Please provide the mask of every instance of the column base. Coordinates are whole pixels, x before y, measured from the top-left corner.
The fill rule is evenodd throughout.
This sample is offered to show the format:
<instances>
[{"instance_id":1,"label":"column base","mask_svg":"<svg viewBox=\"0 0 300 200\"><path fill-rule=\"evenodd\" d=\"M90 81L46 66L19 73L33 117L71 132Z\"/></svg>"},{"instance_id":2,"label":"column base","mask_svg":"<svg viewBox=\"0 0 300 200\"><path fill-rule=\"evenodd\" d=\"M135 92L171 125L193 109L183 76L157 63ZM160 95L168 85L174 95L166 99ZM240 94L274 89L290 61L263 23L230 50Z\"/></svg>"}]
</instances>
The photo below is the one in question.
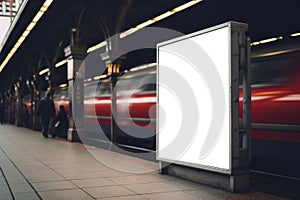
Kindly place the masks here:
<instances>
[{"instance_id":1,"label":"column base","mask_svg":"<svg viewBox=\"0 0 300 200\"><path fill-rule=\"evenodd\" d=\"M76 129L72 128L69 128L67 134L67 140L71 142L80 142L81 144L81 141Z\"/></svg>"},{"instance_id":2,"label":"column base","mask_svg":"<svg viewBox=\"0 0 300 200\"><path fill-rule=\"evenodd\" d=\"M162 162L160 162L160 173L178 177L199 183L207 185L221 189L231 192L242 193L249 192L250 188L250 183L249 174L242 174L236 175L224 174L195 168Z\"/></svg>"}]
</instances>

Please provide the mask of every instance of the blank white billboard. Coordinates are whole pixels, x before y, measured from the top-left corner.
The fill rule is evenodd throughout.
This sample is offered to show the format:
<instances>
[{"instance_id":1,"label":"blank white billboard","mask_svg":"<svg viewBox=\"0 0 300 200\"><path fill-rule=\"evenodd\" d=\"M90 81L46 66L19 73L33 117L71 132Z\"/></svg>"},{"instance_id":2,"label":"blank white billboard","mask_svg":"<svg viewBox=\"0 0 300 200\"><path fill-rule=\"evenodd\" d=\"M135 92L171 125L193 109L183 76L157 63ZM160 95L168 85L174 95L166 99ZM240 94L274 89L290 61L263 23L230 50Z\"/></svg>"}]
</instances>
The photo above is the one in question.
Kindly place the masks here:
<instances>
[{"instance_id":1,"label":"blank white billboard","mask_svg":"<svg viewBox=\"0 0 300 200\"><path fill-rule=\"evenodd\" d=\"M157 137L157 160L228 173L231 167L230 144L230 100L231 42L231 31L229 25L222 25L179 38L158 44L157 50L158 72L158 103L157 128L158 132Z\"/></svg>"},{"instance_id":2,"label":"blank white billboard","mask_svg":"<svg viewBox=\"0 0 300 200\"><path fill-rule=\"evenodd\" d=\"M2 48L2 46L3 40L8 29L10 25L10 18L8 17L0 17L0 28L1 26L0 35L0 42Z\"/></svg>"}]
</instances>

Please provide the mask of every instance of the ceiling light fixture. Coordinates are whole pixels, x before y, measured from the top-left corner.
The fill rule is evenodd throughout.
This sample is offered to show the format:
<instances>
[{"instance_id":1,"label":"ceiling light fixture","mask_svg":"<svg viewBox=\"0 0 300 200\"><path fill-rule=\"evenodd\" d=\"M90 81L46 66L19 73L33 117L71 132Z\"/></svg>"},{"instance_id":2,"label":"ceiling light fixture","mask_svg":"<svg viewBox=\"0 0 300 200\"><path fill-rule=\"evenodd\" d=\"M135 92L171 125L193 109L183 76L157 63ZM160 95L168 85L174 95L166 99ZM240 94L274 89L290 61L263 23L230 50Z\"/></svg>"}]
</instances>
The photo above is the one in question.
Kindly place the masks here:
<instances>
[{"instance_id":1,"label":"ceiling light fixture","mask_svg":"<svg viewBox=\"0 0 300 200\"><path fill-rule=\"evenodd\" d=\"M294 37L300 36L300 32L296 33L294 33L289 36Z\"/></svg>"},{"instance_id":2,"label":"ceiling light fixture","mask_svg":"<svg viewBox=\"0 0 300 200\"><path fill-rule=\"evenodd\" d=\"M262 40L251 43L251 46L256 46L262 44L273 42L278 41L276 40L281 40L284 38L281 36L279 37L275 37Z\"/></svg>"},{"instance_id":3,"label":"ceiling light fixture","mask_svg":"<svg viewBox=\"0 0 300 200\"><path fill-rule=\"evenodd\" d=\"M176 13L186 9L203 1L204 0L192 0L182 5L175 8L155 17L140 24L135 27L129 29L125 31L120 34L120 38L123 38L139 30L156 22L164 19ZM89 53L106 45L107 44L106 41L104 41L102 42L89 48L87 52L88 53Z\"/></svg>"},{"instance_id":4,"label":"ceiling light fixture","mask_svg":"<svg viewBox=\"0 0 300 200\"><path fill-rule=\"evenodd\" d=\"M104 78L105 78L109 75L104 74L104 75L97 76L93 77L94 80L98 80Z\"/></svg>"},{"instance_id":5,"label":"ceiling light fixture","mask_svg":"<svg viewBox=\"0 0 300 200\"><path fill-rule=\"evenodd\" d=\"M135 32L140 29L150 25L156 22L166 18L176 13L184 10L196 4L201 2L203 0L193 0L184 4L162 14L141 24L140 24L135 27L123 32L123 33L120 34L120 38L123 38Z\"/></svg>"},{"instance_id":6,"label":"ceiling light fixture","mask_svg":"<svg viewBox=\"0 0 300 200\"><path fill-rule=\"evenodd\" d=\"M68 84L62 84L57 87L61 88L64 88L68 86Z\"/></svg>"},{"instance_id":7,"label":"ceiling light fixture","mask_svg":"<svg viewBox=\"0 0 300 200\"><path fill-rule=\"evenodd\" d=\"M87 51L87 53L89 53L104 46L108 43L105 41L102 42L94 46L90 47Z\"/></svg>"},{"instance_id":8,"label":"ceiling light fixture","mask_svg":"<svg viewBox=\"0 0 300 200\"><path fill-rule=\"evenodd\" d=\"M22 34L16 43L0 66L0 72L2 71L8 62L14 54L24 41L30 33L33 28L34 28L36 24L41 18L53 1L54 0L46 0L31 22L26 29Z\"/></svg>"},{"instance_id":9,"label":"ceiling light fixture","mask_svg":"<svg viewBox=\"0 0 300 200\"><path fill-rule=\"evenodd\" d=\"M40 76L50 71L50 69L48 68L41 70L39 73Z\"/></svg>"},{"instance_id":10,"label":"ceiling light fixture","mask_svg":"<svg viewBox=\"0 0 300 200\"><path fill-rule=\"evenodd\" d=\"M57 68L67 63L69 61L66 59L63 60L55 64L56 69Z\"/></svg>"}]
</instances>

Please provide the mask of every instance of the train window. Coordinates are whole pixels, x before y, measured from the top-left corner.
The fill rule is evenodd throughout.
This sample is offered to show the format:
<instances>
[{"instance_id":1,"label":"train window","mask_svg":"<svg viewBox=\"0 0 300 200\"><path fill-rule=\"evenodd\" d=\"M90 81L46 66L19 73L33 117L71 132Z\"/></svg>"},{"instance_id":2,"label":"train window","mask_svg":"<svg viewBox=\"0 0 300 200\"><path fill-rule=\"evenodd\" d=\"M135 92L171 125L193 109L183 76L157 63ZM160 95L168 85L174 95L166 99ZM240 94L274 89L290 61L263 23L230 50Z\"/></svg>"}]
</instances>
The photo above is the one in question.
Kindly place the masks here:
<instances>
[{"instance_id":1,"label":"train window","mask_svg":"<svg viewBox=\"0 0 300 200\"><path fill-rule=\"evenodd\" d=\"M254 62L251 64L252 82L253 85L266 84L275 84L282 83L287 78L287 74L288 60L284 59L285 60L267 60L256 62Z\"/></svg>"},{"instance_id":2,"label":"train window","mask_svg":"<svg viewBox=\"0 0 300 200\"><path fill-rule=\"evenodd\" d=\"M54 100L59 99L60 93L59 95L59 90L57 91L55 91L53 97L53 99L56 99Z\"/></svg>"},{"instance_id":3,"label":"train window","mask_svg":"<svg viewBox=\"0 0 300 200\"><path fill-rule=\"evenodd\" d=\"M95 96L95 85L88 85L84 87L84 95L85 97L90 98Z\"/></svg>"},{"instance_id":4,"label":"train window","mask_svg":"<svg viewBox=\"0 0 300 200\"><path fill-rule=\"evenodd\" d=\"M55 91L53 98L53 99L57 100L58 99L67 99L69 95L68 96L68 91L66 89L63 89Z\"/></svg>"},{"instance_id":5,"label":"train window","mask_svg":"<svg viewBox=\"0 0 300 200\"><path fill-rule=\"evenodd\" d=\"M98 85L96 92L96 96L109 95L110 95L111 91L110 92L111 87L110 89L110 83L108 82L100 82Z\"/></svg>"},{"instance_id":6,"label":"train window","mask_svg":"<svg viewBox=\"0 0 300 200\"><path fill-rule=\"evenodd\" d=\"M23 102L27 102L31 101L31 95L29 94L27 95L25 95L23 100L25 101Z\"/></svg>"},{"instance_id":7,"label":"train window","mask_svg":"<svg viewBox=\"0 0 300 200\"><path fill-rule=\"evenodd\" d=\"M282 56L278 56L280 57L274 58L256 60L252 61L251 66L251 83L253 87L268 87L274 85L282 84L286 82L288 79L289 75L292 71L293 70L292 65L293 61L292 57ZM240 72L239 75L239 85L242 85L242 72Z\"/></svg>"},{"instance_id":8,"label":"train window","mask_svg":"<svg viewBox=\"0 0 300 200\"><path fill-rule=\"evenodd\" d=\"M132 88L133 86L134 88L135 79L120 79L117 83L116 88L117 86L117 91L122 91L131 90Z\"/></svg>"},{"instance_id":9,"label":"train window","mask_svg":"<svg viewBox=\"0 0 300 200\"><path fill-rule=\"evenodd\" d=\"M139 91L139 93L148 92L154 92L156 89L156 83L148 83L142 86L138 89Z\"/></svg>"}]
</instances>

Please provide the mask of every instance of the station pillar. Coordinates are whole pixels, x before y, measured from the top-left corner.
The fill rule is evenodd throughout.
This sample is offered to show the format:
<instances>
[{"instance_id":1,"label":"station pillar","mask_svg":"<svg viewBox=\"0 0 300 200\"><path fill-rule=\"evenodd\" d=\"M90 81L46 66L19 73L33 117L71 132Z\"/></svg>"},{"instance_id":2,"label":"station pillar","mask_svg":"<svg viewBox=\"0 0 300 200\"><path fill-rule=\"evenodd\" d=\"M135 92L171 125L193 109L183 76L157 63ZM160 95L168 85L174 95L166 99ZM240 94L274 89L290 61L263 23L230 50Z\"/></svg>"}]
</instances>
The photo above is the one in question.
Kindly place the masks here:
<instances>
[{"instance_id":1,"label":"station pillar","mask_svg":"<svg viewBox=\"0 0 300 200\"><path fill-rule=\"evenodd\" d=\"M79 130L84 128L83 115L84 87L85 69L84 71L85 66L82 65L87 54L87 46L75 45L72 41L71 44L64 49L65 55L68 61L67 68L67 73L69 97L69 129L67 135L67 140L74 142L79 142L81 141L78 134ZM74 120L74 111L76 111L76 127ZM76 85L75 83L76 80Z\"/></svg>"},{"instance_id":2,"label":"station pillar","mask_svg":"<svg viewBox=\"0 0 300 200\"><path fill-rule=\"evenodd\" d=\"M22 98L21 83L20 81L18 82L14 85L15 93L15 110L14 115L15 113L15 119L14 124L17 126L22 126Z\"/></svg>"},{"instance_id":3,"label":"station pillar","mask_svg":"<svg viewBox=\"0 0 300 200\"><path fill-rule=\"evenodd\" d=\"M38 87L36 77L37 77L35 73L33 76L33 78L30 83L31 85L31 117L32 129L36 131L40 131L41 130L40 119L37 112L37 109L40 102L41 96L40 91Z\"/></svg>"},{"instance_id":4,"label":"station pillar","mask_svg":"<svg viewBox=\"0 0 300 200\"><path fill-rule=\"evenodd\" d=\"M117 55L119 55L117 51L110 50L100 55L103 61L107 62L106 63L107 70L108 74L106 74L110 77L111 85L111 122L110 139L112 143L116 143L118 130L118 127L116 123L117 111L117 103L116 105L117 96L115 88L120 71L121 63L122 60L125 59L125 55L120 57Z\"/></svg>"},{"instance_id":5,"label":"station pillar","mask_svg":"<svg viewBox=\"0 0 300 200\"><path fill-rule=\"evenodd\" d=\"M7 111L6 122L10 124L12 123L13 117L12 113L14 112L12 111L13 105L13 100L14 102L13 96L14 94L10 88L7 92L7 103L6 107Z\"/></svg>"}]
</instances>

